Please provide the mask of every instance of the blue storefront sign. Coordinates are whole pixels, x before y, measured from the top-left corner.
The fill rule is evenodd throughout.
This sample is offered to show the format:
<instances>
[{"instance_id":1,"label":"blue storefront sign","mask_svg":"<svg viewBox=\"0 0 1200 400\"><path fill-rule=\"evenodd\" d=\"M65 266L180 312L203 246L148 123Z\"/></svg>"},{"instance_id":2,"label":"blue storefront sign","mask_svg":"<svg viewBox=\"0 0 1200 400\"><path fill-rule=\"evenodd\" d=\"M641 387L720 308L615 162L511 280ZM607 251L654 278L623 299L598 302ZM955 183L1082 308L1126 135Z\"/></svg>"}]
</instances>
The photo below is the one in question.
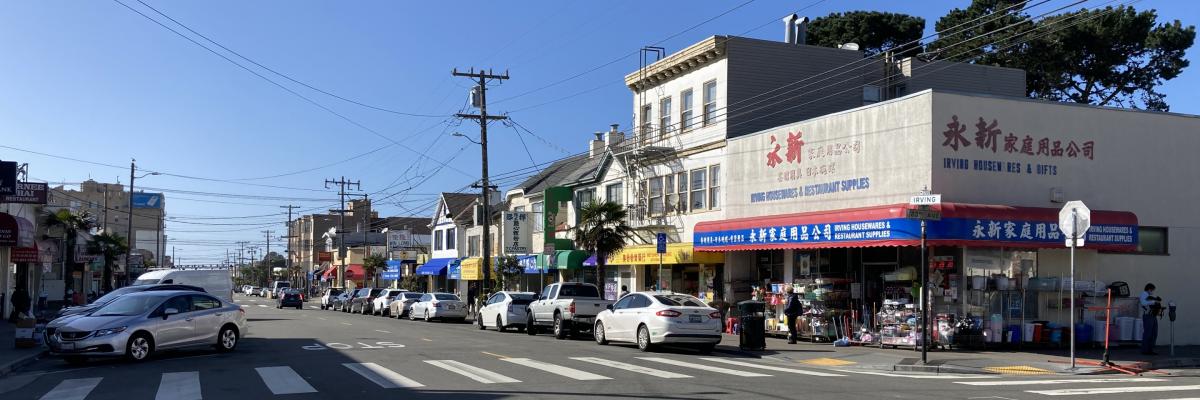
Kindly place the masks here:
<instances>
[{"instance_id":1,"label":"blue storefront sign","mask_svg":"<svg viewBox=\"0 0 1200 400\"><path fill-rule=\"evenodd\" d=\"M138 192L133 194L133 208L163 208L163 193L150 193Z\"/></svg>"},{"instance_id":2,"label":"blue storefront sign","mask_svg":"<svg viewBox=\"0 0 1200 400\"><path fill-rule=\"evenodd\" d=\"M399 280L401 276L402 267L402 262L398 260L388 260L386 263L386 270L381 273L381 278L385 280Z\"/></svg>"}]
</instances>

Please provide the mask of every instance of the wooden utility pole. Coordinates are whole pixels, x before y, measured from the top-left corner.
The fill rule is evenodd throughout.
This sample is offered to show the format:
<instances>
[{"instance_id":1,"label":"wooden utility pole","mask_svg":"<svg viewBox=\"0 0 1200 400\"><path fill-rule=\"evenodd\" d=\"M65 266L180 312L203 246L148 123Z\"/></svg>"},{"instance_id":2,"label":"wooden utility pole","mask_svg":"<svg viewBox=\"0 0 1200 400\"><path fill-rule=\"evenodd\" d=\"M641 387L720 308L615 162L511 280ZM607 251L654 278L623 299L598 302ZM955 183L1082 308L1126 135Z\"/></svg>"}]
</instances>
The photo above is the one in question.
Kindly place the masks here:
<instances>
[{"instance_id":1,"label":"wooden utility pole","mask_svg":"<svg viewBox=\"0 0 1200 400\"><path fill-rule=\"evenodd\" d=\"M472 119L478 121L480 128L480 138L482 173L480 184L482 197L483 227L481 244L482 250L482 256L483 282L480 293L487 294L489 290L492 269L490 232L491 216L489 190L487 125L492 120L505 120L507 116L488 116L487 111L487 103L486 94L488 82L492 80L505 80L509 79L507 72L501 75L494 74L491 70L485 71L481 70L477 72L473 68L467 72L452 71L452 76L472 78L478 84L473 90L471 98L473 105L479 108L479 114L468 114L460 113L456 114L459 118ZM468 299L473 304L477 299Z\"/></svg>"},{"instance_id":2,"label":"wooden utility pole","mask_svg":"<svg viewBox=\"0 0 1200 400\"><path fill-rule=\"evenodd\" d=\"M292 210L299 207L294 205L287 205L279 207L288 209L287 235L283 237L287 240L285 252L286 254L286 267L289 274L291 273L293 264L292 259L293 256L292 251L292 242L295 237L292 233L291 229L292 227ZM310 285L305 274L305 285L306 290L305 293L309 293L308 289Z\"/></svg>"},{"instance_id":3,"label":"wooden utility pole","mask_svg":"<svg viewBox=\"0 0 1200 400\"><path fill-rule=\"evenodd\" d=\"M338 185L340 199L339 208L335 211L339 214L338 226L336 231L336 235L339 243L338 258L338 269L337 280L334 286L339 288L344 287L345 264L344 260L346 251L344 237L344 217L346 212L345 201L347 194L346 190L348 186L354 186L356 190L361 190L361 181L349 181L343 176L337 180L325 179L325 186L327 189L331 185Z\"/></svg>"}]
</instances>

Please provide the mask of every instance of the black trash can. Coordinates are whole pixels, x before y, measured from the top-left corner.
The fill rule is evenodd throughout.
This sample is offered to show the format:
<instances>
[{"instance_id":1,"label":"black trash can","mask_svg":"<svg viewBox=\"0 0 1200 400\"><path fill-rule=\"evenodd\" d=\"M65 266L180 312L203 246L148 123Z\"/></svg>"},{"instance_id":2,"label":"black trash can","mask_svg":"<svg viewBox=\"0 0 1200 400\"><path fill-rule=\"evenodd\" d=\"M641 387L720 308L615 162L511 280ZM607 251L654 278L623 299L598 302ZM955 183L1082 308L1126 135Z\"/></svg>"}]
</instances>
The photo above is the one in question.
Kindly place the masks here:
<instances>
[{"instance_id":1,"label":"black trash can","mask_svg":"<svg viewBox=\"0 0 1200 400\"><path fill-rule=\"evenodd\" d=\"M737 303L740 317L739 323L741 327L739 338L739 347L744 350L765 350L765 314L766 302L749 300Z\"/></svg>"}]
</instances>

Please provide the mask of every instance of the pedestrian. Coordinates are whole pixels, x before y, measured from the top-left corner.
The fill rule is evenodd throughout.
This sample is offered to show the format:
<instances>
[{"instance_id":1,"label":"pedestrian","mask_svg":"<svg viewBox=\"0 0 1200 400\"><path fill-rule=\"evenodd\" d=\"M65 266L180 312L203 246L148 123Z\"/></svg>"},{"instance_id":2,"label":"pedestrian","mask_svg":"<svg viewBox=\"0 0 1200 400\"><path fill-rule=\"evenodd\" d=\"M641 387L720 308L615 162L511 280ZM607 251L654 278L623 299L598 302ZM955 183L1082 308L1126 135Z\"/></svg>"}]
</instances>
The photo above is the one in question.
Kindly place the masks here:
<instances>
[{"instance_id":1,"label":"pedestrian","mask_svg":"<svg viewBox=\"0 0 1200 400\"><path fill-rule=\"evenodd\" d=\"M629 294L628 286L626 285L622 285L621 287L621 291L618 297L618 299L619 299Z\"/></svg>"},{"instance_id":2,"label":"pedestrian","mask_svg":"<svg viewBox=\"0 0 1200 400\"><path fill-rule=\"evenodd\" d=\"M13 307L12 313L10 314L9 321L15 323L18 319L20 314L28 314L32 299L23 287L18 286L12 294L11 303Z\"/></svg>"},{"instance_id":3,"label":"pedestrian","mask_svg":"<svg viewBox=\"0 0 1200 400\"><path fill-rule=\"evenodd\" d=\"M803 306L799 297L795 292L793 287L789 285L785 287L786 297L784 312L788 329L788 344L795 344L798 336L797 329L797 321L799 316L803 311Z\"/></svg>"},{"instance_id":4,"label":"pedestrian","mask_svg":"<svg viewBox=\"0 0 1200 400\"><path fill-rule=\"evenodd\" d=\"M1162 313L1161 297L1154 297L1155 285L1148 282L1139 298L1139 302L1143 312L1143 331L1141 347L1141 353L1145 355L1158 355L1153 351L1157 341L1158 327L1158 319Z\"/></svg>"}]
</instances>

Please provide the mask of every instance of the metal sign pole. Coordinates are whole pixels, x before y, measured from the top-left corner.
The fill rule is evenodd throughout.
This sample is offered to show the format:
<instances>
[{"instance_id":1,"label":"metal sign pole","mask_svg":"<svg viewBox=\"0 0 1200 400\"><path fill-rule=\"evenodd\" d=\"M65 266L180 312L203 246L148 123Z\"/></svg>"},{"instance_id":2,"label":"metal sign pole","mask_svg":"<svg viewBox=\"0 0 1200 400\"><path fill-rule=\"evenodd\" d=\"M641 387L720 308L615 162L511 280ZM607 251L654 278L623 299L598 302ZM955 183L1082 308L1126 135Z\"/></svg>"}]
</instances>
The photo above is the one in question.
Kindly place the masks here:
<instances>
[{"instance_id":1,"label":"metal sign pole","mask_svg":"<svg viewBox=\"0 0 1200 400\"><path fill-rule=\"evenodd\" d=\"M1076 370L1076 358L1075 309L1075 251L1078 233L1078 224L1076 211L1072 208L1072 224L1070 236L1071 237L1070 254L1070 274L1071 278L1070 283L1070 330L1071 334L1070 343L1070 358L1071 370ZM1106 324L1110 322L1106 320Z\"/></svg>"},{"instance_id":2,"label":"metal sign pole","mask_svg":"<svg viewBox=\"0 0 1200 400\"><path fill-rule=\"evenodd\" d=\"M923 218L921 221L921 243L920 248L921 278L921 302L922 324L921 346L922 352L921 354L922 364L928 364L927 351L929 346L930 332L929 315L928 306L932 303L929 299L928 278L926 255L926 234L927 222Z\"/></svg>"}]
</instances>

